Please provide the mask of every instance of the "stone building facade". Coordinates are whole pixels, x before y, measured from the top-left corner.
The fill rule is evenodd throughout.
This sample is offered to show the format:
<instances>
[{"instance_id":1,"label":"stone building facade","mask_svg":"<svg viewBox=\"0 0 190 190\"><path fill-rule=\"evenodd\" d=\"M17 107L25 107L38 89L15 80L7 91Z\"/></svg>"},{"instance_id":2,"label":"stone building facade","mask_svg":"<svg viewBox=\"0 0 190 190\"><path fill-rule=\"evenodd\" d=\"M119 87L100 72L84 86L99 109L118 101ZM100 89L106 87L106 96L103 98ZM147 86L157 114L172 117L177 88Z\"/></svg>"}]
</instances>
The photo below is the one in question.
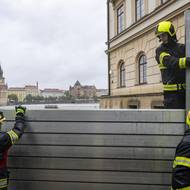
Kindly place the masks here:
<instances>
[{"instance_id":1,"label":"stone building facade","mask_svg":"<svg viewBox=\"0 0 190 190\"><path fill-rule=\"evenodd\" d=\"M46 88L42 90L41 91L41 95L44 97L58 97L65 96L65 90L58 89L54 88Z\"/></svg>"},{"instance_id":2,"label":"stone building facade","mask_svg":"<svg viewBox=\"0 0 190 190\"><path fill-rule=\"evenodd\" d=\"M186 10L190 9L190 0L107 0L108 21L108 38L107 42L108 48L106 52L108 57L108 96L104 96L101 100L100 108L105 108L159 108L163 106L163 91L160 71L156 61L155 60L155 50L160 44L154 33L155 27L160 21L169 20L173 23L177 30L177 36L180 43L184 43L185 38L184 13Z\"/></svg>"},{"instance_id":3,"label":"stone building facade","mask_svg":"<svg viewBox=\"0 0 190 190\"><path fill-rule=\"evenodd\" d=\"M82 86L78 80L77 80L73 87L71 86L70 85L69 91L71 96L77 98L92 98L97 96L96 91L96 87L94 85L90 86L87 85L83 86Z\"/></svg>"},{"instance_id":4,"label":"stone building facade","mask_svg":"<svg viewBox=\"0 0 190 190\"><path fill-rule=\"evenodd\" d=\"M38 88L38 83L35 85L27 85L23 87L12 87L8 88L8 95L12 95L13 94L17 96L18 97L18 101L21 102L23 102L26 96L30 94L30 95L35 96L39 96L40 94L40 92Z\"/></svg>"}]
</instances>

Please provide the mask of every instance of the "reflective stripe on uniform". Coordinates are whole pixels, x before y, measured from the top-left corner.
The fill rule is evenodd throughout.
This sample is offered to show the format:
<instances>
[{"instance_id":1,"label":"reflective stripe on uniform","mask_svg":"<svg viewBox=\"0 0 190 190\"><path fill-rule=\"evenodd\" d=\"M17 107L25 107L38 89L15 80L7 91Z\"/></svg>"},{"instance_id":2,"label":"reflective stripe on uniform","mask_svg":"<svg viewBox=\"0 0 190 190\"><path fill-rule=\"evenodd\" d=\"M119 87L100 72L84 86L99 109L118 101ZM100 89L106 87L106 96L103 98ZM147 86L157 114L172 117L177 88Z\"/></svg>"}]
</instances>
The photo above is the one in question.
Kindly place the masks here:
<instances>
[{"instance_id":1,"label":"reflective stripe on uniform","mask_svg":"<svg viewBox=\"0 0 190 190\"><path fill-rule=\"evenodd\" d=\"M19 138L17 134L12 130L10 131L9 131L6 133L10 136L12 144L15 144L18 140Z\"/></svg>"},{"instance_id":2,"label":"reflective stripe on uniform","mask_svg":"<svg viewBox=\"0 0 190 190\"><path fill-rule=\"evenodd\" d=\"M167 84L163 85L164 92L165 91L177 91L178 89L178 88L177 84Z\"/></svg>"},{"instance_id":3,"label":"reflective stripe on uniform","mask_svg":"<svg viewBox=\"0 0 190 190\"><path fill-rule=\"evenodd\" d=\"M20 113L24 114L24 110L20 108L17 108L16 113L16 114Z\"/></svg>"},{"instance_id":4,"label":"reflective stripe on uniform","mask_svg":"<svg viewBox=\"0 0 190 190\"><path fill-rule=\"evenodd\" d=\"M174 189L177 190L190 190L190 189L189 185L188 187L181 188L179 189ZM171 186L171 190L175 190L172 188Z\"/></svg>"},{"instance_id":5,"label":"reflective stripe on uniform","mask_svg":"<svg viewBox=\"0 0 190 190\"><path fill-rule=\"evenodd\" d=\"M179 67L182 69L186 68L186 57L182 58L179 58Z\"/></svg>"},{"instance_id":6,"label":"reflective stripe on uniform","mask_svg":"<svg viewBox=\"0 0 190 190\"><path fill-rule=\"evenodd\" d=\"M181 84L184 90L186 88L186 84L182 83L184 84Z\"/></svg>"},{"instance_id":7,"label":"reflective stripe on uniform","mask_svg":"<svg viewBox=\"0 0 190 190\"><path fill-rule=\"evenodd\" d=\"M177 157L176 157L173 164L173 168L174 168L179 165L183 166L188 167L190 168L190 158L184 157L179 157L181 156Z\"/></svg>"},{"instance_id":8,"label":"reflective stripe on uniform","mask_svg":"<svg viewBox=\"0 0 190 190\"><path fill-rule=\"evenodd\" d=\"M163 65L163 64L159 64L159 69L161 70L166 69L168 68Z\"/></svg>"},{"instance_id":9,"label":"reflective stripe on uniform","mask_svg":"<svg viewBox=\"0 0 190 190\"><path fill-rule=\"evenodd\" d=\"M176 157L173 164L173 168L176 168L174 167L181 165L179 166L184 166L190 168L190 158L178 156L179 157ZM177 190L190 190L190 186L186 187L180 188L178 189L174 189ZM174 190L172 187L171 190Z\"/></svg>"},{"instance_id":10,"label":"reflective stripe on uniform","mask_svg":"<svg viewBox=\"0 0 190 190\"><path fill-rule=\"evenodd\" d=\"M0 189L4 188L8 186L8 179L6 178L2 179L0 179Z\"/></svg>"},{"instance_id":11,"label":"reflective stripe on uniform","mask_svg":"<svg viewBox=\"0 0 190 190\"><path fill-rule=\"evenodd\" d=\"M189 117L186 117L186 123L190 128L190 121Z\"/></svg>"},{"instance_id":12,"label":"reflective stripe on uniform","mask_svg":"<svg viewBox=\"0 0 190 190\"><path fill-rule=\"evenodd\" d=\"M162 66L163 64L163 60L165 56L170 56L170 54L165 52L162 52L159 57L159 61Z\"/></svg>"},{"instance_id":13,"label":"reflective stripe on uniform","mask_svg":"<svg viewBox=\"0 0 190 190\"><path fill-rule=\"evenodd\" d=\"M0 123L2 123L7 119L5 117L0 119Z\"/></svg>"},{"instance_id":14,"label":"reflective stripe on uniform","mask_svg":"<svg viewBox=\"0 0 190 190\"><path fill-rule=\"evenodd\" d=\"M163 87L164 91L175 91L185 89L185 86L187 85L183 84L164 84Z\"/></svg>"}]
</instances>

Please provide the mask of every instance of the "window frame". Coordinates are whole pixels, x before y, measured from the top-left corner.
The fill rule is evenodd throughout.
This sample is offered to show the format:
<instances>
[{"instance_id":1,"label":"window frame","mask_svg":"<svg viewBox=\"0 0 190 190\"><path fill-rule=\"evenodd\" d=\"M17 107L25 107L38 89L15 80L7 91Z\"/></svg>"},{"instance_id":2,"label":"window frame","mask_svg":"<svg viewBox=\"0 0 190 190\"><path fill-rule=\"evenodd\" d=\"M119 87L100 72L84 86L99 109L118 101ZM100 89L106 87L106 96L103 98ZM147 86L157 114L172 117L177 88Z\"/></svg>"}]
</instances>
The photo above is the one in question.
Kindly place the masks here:
<instances>
[{"instance_id":1,"label":"window frame","mask_svg":"<svg viewBox=\"0 0 190 190\"><path fill-rule=\"evenodd\" d=\"M137 21L141 19L141 18L145 16L145 1L144 0L135 0L135 21ZM137 5L138 1L140 2L139 9L140 13L138 18L138 8L137 10L138 6Z\"/></svg>"},{"instance_id":2,"label":"window frame","mask_svg":"<svg viewBox=\"0 0 190 190\"><path fill-rule=\"evenodd\" d=\"M139 84L146 84L147 82L147 58L145 54L141 54L139 57L138 61L139 75Z\"/></svg>"},{"instance_id":3,"label":"window frame","mask_svg":"<svg viewBox=\"0 0 190 190\"><path fill-rule=\"evenodd\" d=\"M125 82L126 83L125 77L126 77L125 73L126 75L125 70L126 72L125 67L125 63L124 62L120 62L119 69L119 87L121 87L121 88L126 86Z\"/></svg>"},{"instance_id":4,"label":"window frame","mask_svg":"<svg viewBox=\"0 0 190 190\"><path fill-rule=\"evenodd\" d=\"M125 28L125 17L124 4L121 4L116 10L117 24L117 34L120 34ZM121 12L118 11L122 10L121 11Z\"/></svg>"}]
</instances>

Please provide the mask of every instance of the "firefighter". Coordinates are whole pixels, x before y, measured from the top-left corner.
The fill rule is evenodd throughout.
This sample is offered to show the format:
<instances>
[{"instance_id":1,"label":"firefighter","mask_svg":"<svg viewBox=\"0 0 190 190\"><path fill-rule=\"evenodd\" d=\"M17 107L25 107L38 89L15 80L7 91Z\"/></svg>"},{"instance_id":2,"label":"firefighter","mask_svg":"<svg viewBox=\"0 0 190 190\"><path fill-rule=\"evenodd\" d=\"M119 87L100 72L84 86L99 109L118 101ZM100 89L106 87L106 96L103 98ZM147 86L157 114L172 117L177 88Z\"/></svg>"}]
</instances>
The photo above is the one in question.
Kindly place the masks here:
<instances>
[{"instance_id":1,"label":"firefighter","mask_svg":"<svg viewBox=\"0 0 190 190\"><path fill-rule=\"evenodd\" d=\"M173 163L172 182L172 190L190 190L190 110L189 112L186 119L187 129L181 141L176 148L175 159Z\"/></svg>"},{"instance_id":2,"label":"firefighter","mask_svg":"<svg viewBox=\"0 0 190 190\"><path fill-rule=\"evenodd\" d=\"M25 124L25 114L26 108L21 106L17 106L19 107L15 107L16 115L15 119L15 123L12 129L13 130L11 130L7 132L0 132L0 190L7 190L8 186L9 176L9 172L7 169L7 157L9 148L18 141L24 132ZM3 112L0 112L0 127L5 120L5 116L4 118Z\"/></svg>"},{"instance_id":3,"label":"firefighter","mask_svg":"<svg viewBox=\"0 0 190 190\"><path fill-rule=\"evenodd\" d=\"M164 107L167 109L184 109L185 107L185 76L186 72L185 70L190 64L190 59L189 57L185 57L185 45L183 44L177 43L176 31L173 25L170 21L162 21L164 22L160 22L156 28L155 34L159 39L160 42L162 42L160 46L156 49L156 61L158 62L161 73L163 85L164 103Z\"/></svg>"}]
</instances>

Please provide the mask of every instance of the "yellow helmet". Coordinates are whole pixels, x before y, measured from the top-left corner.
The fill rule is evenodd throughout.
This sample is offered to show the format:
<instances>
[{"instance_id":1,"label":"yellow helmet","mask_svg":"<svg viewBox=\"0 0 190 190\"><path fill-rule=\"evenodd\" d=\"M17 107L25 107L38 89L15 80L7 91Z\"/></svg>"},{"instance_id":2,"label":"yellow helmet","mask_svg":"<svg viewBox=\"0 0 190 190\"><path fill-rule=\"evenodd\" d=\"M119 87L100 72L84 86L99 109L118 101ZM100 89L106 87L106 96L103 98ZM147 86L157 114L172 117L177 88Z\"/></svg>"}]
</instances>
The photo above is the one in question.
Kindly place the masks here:
<instances>
[{"instance_id":1,"label":"yellow helmet","mask_svg":"<svg viewBox=\"0 0 190 190\"><path fill-rule=\"evenodd\" d=\"M155 34L158 38L160 34L164 33L168 33L170 37L176 38L176 33L175 29L173 25L170 21L163 21L159 23L156 28Z\"/></svg>"}]
</instances>

